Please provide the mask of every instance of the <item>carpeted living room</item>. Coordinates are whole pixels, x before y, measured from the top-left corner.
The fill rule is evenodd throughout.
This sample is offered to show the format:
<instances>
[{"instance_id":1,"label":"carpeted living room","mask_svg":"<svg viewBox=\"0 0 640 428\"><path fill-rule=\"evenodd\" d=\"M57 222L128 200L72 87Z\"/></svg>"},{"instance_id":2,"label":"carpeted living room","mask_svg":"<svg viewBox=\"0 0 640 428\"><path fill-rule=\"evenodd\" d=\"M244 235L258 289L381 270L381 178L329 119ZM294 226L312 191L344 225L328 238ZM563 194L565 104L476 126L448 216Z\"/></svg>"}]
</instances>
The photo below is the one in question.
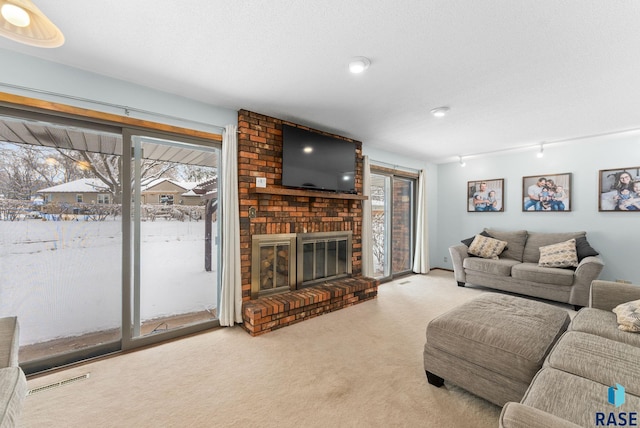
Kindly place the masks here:
<instances>
[{"instance_id":1,"label":"carpeted living room","mask_svg":"<svg viewBox=\"0 0 640 428\"><path fill-rule=\"evenodd\" d=\"M171 2L0 0L0 397L0 427L152 426L239 427L401 426L535 428L549 427L636 426L640 407L640 276L632 239L640 209L640 123L637 118L640 58L636 54L640 10L633 1L539 2L408 1L240 2L194 0L181 9Z\"/></svg>"}]
</instances>

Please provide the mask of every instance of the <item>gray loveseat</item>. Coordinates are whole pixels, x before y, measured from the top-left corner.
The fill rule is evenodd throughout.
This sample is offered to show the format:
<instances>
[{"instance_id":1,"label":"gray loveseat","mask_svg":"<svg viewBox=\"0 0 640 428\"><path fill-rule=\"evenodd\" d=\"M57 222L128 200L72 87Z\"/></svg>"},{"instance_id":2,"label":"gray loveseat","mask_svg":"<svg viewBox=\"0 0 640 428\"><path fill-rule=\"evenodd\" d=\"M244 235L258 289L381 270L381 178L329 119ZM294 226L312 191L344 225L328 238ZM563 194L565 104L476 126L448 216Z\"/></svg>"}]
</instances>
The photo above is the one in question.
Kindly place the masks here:
<instances>
[{"instance_id":1,"label":"gray loveseat","mask_svg":"<svg viewBox=\"0 0 640 428\"><path fill-rule=\"evenodd\" d=\"M555 233L536 232L523 230L513 231L505 231L494 229L484 229L484 234L507 243L507 247L499 256L498 260L481 258L468 254L468 246L463 243L449 247L455 278L460 287L467 283L574 305L578 309L588 304L590 283L599 276L604 266L603 262L596 251L588 245L585 232ZM572 239L577 239L579 265L574 269L569 268L539 267L540 247L559 243Z\"/></svg>"},{"instance_id":2,"label":"gray loveseat","mask_svg":"<svg viewBox=\"0 0 640 428\"><path fill-rule=\"evenodd\" d=\"M19 330L18 322L16 317L0 318L0 428L7 428L16 426L17 422L27 390L27 384L25 376L18 364Z\"/></svg>"},{"instance_id":3,"label":"gray loveseat","mask_svg":"<svg viewBox=\"0 0 640 428\"><path fill-rule=\"evenodd\" d=\"M640 286L597 280L591 286L590 307L581 309L548 355L541 370L536 374L520 403L511 402L504 405L498 426L505 428L567 428L601 426L614 426L610 423L614 417L618 426L638 426L640 406L640 333L632 333L619 330L616 315L611 310L619 304L640 299ZM609 402L609 388L620 391L617 385L624 387L624 403L618 406ZM632 412L636 412L636 424L629 423Z\"/></svg>"}]
</instances>

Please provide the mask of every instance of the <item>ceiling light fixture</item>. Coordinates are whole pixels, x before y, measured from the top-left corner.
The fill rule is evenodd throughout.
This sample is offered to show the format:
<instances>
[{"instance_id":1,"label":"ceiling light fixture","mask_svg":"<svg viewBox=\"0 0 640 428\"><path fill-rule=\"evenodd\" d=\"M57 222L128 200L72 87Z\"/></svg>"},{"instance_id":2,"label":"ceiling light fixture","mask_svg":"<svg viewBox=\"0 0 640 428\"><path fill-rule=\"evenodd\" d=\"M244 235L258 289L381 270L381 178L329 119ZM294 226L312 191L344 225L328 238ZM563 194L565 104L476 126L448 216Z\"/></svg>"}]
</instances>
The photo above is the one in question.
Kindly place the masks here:
<instances>
[{"instance_id":1,"label":"ceiling light fixture","mask_svg":"<svg viewBox=\"0 0 640 428\"><path fill-rule=\"evenodd\" d=\"M349 64L349 71L354 74L359 74L363 72L368 69L371 63L369 59L365 57L354 57Z\"/></svg>"},{"instance_id":2,"label":"ceiling light fixture","mask_svg":"<svg viewBox=\"0 0 640 428\"><path fill-rule=\"evenodd\" d=\"M540 149L538 153L536 154L537 158L542 158L544 155L544 143L541 143L540 145Z\"/></svg>"},{"instance_id":3,"label":"ceiling light fixture","mask_svg":"<svg viewBox=\"0 0 640 428\"><path fill-rule=\"evenodd\" d=\"M441 107L435 108L430 111L433 116L437 118L440 118L445 116L450 110L450 108L445 106Z\"/></svg>"},{"instance_id":4,"label":"ceiling light fixture","mask_svg":"<svg viewBox=\"0 0 640 428\"><path fill-rule=\"evenodd\" d=\"M461 167L465 167L466 165L466 161L465 163L462 156L459 156L459 162Z\"/></svg>"},{"instance_id":5,"label":"ceiling light fixture","mask_svg":"<svg viewBox=\"0 0 640 428\"><path fill-rule=\"evenodd\" d=\"M32 46L47 48L53 48L61 46L65 40L61 31L33 4L31 0L0 0L0 35L15 41Z\"/></svg>"}]
</instances>

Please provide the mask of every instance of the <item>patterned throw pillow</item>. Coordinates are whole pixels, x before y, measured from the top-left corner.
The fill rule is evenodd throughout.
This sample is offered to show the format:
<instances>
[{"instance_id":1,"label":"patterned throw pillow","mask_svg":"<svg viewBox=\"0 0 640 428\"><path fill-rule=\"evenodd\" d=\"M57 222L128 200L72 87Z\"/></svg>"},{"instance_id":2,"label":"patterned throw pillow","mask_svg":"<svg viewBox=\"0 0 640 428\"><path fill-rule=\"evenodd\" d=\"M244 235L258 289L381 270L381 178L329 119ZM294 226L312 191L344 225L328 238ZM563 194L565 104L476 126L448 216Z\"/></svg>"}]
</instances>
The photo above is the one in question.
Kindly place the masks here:
<instances>
[{"instance_id":1,"label":"patterned throw pillow","mask_svg":"<svg viewBox=\"0 0 640 428\"><path fill-rule=\"evenodd\" d=\"M468 253L484 258L497 260L499 255L505 248L508 242L480 235L476 235L468 249Z\"/></svg>"},{"instance_id":2,"label":"patterned throw pillow","mask_svg":"<svg viewBox=\"0 0 640 428\"><path fill-rule=\"evenodd\" d=\"M540 255L538 266L543 267L561 268L572 267L578 267L578 261L576 247L576 239L570 239L570 240L556 244L539 247Z\"/></svg>"},{"instance_id":3,"label":"patterned throw pillow","mask_svg":"<svg viewBox=\"0 0 640 428\"><path fill-rule=\"evenodd\" d=\"M617 315L618 328L623 331L634 332L640 332L640 300L633 301L621 304L615 307L612 311Z\"/></svg>"}]
</instances>

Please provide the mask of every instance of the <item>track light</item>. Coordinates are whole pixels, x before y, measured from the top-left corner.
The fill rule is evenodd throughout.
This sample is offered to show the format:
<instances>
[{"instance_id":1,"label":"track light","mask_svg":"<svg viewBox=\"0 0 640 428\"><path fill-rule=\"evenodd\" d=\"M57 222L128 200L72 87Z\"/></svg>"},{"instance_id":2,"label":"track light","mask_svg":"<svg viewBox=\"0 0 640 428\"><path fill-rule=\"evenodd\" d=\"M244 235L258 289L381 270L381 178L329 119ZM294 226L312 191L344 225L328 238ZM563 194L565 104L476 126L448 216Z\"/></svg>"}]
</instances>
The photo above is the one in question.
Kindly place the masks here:
<instances>
[{"instance_id":1,"label":"track light","mask_svg":"<svg viewBox=\"0 0 640 428\"><path fill-rule=\"evenodd\" d=\"M539 152L535 155L539 158L542 158L544 155L544 144L540 144L540 148Z\"/></svg>"},{"instance_id":2,"label":"track light","mask_svg":"<svg viewBox=\"0 0 640 428\"><path fill-rule=\"evenodd\" d=\"M466 161L465 163L462 156L459 156L459 162L461 167L465 167L466 165Z\"/></svg>"}]
</instances>

